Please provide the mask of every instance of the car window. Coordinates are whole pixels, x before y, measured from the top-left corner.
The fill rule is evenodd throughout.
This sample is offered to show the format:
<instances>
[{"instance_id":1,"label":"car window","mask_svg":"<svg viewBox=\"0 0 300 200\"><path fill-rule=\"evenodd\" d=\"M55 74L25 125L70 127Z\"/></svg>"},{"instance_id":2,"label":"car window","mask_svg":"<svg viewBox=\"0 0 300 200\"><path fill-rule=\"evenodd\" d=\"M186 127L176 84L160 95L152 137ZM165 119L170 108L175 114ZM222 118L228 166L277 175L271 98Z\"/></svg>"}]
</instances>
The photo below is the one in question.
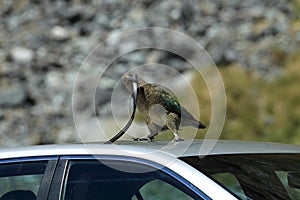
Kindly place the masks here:
<instances>
[{"instance_id":1,"label":"car window","mask_svg":"<svg viewBox=\"0 0 300 200\"><path fill-rule=\"evenodd\" d=\"M241 199L300 199L300 154L242 154L240 155L217 155L207 156L203 158L195 157L185 157L181 159L194 167L214 180L237 197Z\"/></svg>"},{"instance_id":2,"label":"car window","mask_svg":"<svg viewBox=\"0 0 300 200\"><path fill-rule=\"evenodd\" d=\"M292 199L300 199L300 188L298 187L292 187L289 183L288 178L290 171L276 171L276 174L280 180L286 190L291 198ZM300 172L298 171L297 173L299 174ZM294 173L296 172L294 171L293 171ZM300 185L300 184L298 181L299 185Z\"/></svg>"},{"instance_id":3,"label":"car window","mask_svg":"<svg viewBox=\"0 0 300 200\"><path fill-rule=\"evenodd\" d=\"M13 200L25 199L32 200L36 198L47 164L47 162L41 161L36 162L24 162L20 163L0 164L0 200L15 199Z\"/></svg>"},{"instance_id":4,"label":"car window","mask_svg":"<svg viewBox=\"0 0 300 200\"><path fill-rule=\"evenodd\" d=\"M75 160L69 162L64 186L63 199L66 200L78 200L103 199L125 199L132 200L163 199L200 199L200 197L180 182L162 170L158 170L144 164L125 161L109 161L89 160L83 161Z\"/></svg>"},{"instance_id":5,"label":"car window","mask_svg":"<svg viewBox=\"0 0 300 200\"><path fill-rule=\"evenodd\" d=\"M143 199L171 199L186 200L190 200L194 199L179 189L168 183L164 181L157 179L154 180L147 183L139 189L141 196L143 196ZM135 198L133 199L137 199L139 198Z\"/></svg>"},{"instance_id":6,"label":"car window","mask_svg":"<svg viewBox=\"0 0 300 200\"><path fill-rule=\"evenodd\" d=\"M223 185L225 185L229 190L234 192L240 199L245 200L247 199L246 195L245 195L243 190L237 178L234 174L230 173L216 173L218 174L213 174L212 177L217 181Z\"/></svg>"}]
</instances>

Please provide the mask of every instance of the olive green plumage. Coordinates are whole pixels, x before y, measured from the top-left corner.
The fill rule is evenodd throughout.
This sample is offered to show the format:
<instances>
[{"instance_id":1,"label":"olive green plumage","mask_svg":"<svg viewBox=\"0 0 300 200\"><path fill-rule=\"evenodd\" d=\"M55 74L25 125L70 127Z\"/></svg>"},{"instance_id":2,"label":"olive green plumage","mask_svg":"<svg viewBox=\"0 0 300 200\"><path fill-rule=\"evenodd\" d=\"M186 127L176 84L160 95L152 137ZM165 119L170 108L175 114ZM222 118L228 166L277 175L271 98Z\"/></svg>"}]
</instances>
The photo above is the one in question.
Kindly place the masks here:
<instances>
[{"instance_id":1,"label":"olive green plumage","mask_svg":"<svg viewBox=\"0 0 300 200\"><path fill-rule=\"evenodd\" d=\"M138 77L138 90L137 107L140 113L142 114L150 132L150 133L147 137L148 139L153 140L154 136L158 134L161 131L168 130L168 129L172 131L175 137L174 139L175 141L182 140L178 135L178 131L181 126L191 126L200 129L207 128L204 124L197 120L182 106L180 104L175 96L166 88L159 85L153 84L148 83ZM132 87L133 75L129 73L122 76L122 81L125 86L130 92L132 95Z\"/></svg>"}]
</instances>

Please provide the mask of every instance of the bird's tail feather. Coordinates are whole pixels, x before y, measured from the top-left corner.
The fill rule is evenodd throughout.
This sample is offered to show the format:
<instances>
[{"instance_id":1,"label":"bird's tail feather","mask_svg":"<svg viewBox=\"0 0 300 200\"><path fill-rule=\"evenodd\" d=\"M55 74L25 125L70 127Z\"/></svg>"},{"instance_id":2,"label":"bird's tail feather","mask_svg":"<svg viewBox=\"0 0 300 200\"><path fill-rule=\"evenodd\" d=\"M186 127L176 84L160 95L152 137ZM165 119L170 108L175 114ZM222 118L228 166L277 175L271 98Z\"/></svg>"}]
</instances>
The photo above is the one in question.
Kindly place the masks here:
<instances>
[{"instance_id":1,"label":"bird's tail feather","mask_svg":"<svg viewBox=\"0 0 300 200\"><path fill-rule=\"evenodd\" d=\"M185 120L181 123L184 123L181 125L186 126L190 126L200 129L205 129L206 127L206 125L199 121L195 120Z\"/></svg>"},{"instance_id":2,"label":"bird's tail feather","mask_svg":"<svg viewBox=\"0 0 300 200\"><path fill-rule=\"evenodd\" d=\"M182 122L181 122L182 124L180 125L185 126L190 126L200 129L205 129L206 127L206 125L201 122L197 120L183 107L181 107L181 118Z\"/></svg>"},{"instance_id":3,"label":"bird's tail feather","mask_svg":"<svg viewBox=\"0 0 300 200\"><path fill-rule=\"evenodd\" d=\"M198 122L198 127L196 128L201 129L205 129L206 127L206 125L201 122Z\"/></svg>"}]
</instances>

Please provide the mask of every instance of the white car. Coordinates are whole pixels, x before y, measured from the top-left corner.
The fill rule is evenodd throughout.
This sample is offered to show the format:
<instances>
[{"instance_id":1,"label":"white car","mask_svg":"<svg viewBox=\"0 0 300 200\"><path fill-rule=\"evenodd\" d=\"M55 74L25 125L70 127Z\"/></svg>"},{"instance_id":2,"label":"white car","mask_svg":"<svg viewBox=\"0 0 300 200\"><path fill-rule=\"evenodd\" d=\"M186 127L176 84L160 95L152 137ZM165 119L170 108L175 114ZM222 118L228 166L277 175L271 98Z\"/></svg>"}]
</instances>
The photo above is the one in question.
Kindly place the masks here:
<instances>
[{"instance_id":1,"label":"white car","mask_svg":"<svg viewBox=\"0 0 300 200\"><path fill-rule=\"evenodd\" d=\"M300 147L296 145L289 145L266 143L227 141L218 141L212 150L206 155L201 155L200 151L203 141L199 140L186 140L176 143L164 141L144 142L137 142L125 141L114 144L93 143L89 144L74 144L48 145L1 149L0 154L0 200L31 200L35 199L42 200L79 200L102 199L128 199L137 200L160 199L218 199L222 200L229 199L300 199Z\"/></svg>"}]
</instances>

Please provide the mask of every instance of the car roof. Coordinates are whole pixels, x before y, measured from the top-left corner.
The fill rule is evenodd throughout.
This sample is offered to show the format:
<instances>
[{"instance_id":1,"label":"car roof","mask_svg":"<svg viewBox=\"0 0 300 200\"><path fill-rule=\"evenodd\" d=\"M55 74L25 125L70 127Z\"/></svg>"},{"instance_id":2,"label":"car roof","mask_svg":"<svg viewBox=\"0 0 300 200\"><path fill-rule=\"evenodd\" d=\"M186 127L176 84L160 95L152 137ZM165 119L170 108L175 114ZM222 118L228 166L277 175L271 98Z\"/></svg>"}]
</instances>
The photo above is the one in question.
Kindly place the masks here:
<instances>
[{"instance_id":1,"label":"car roof","mask_svg":"<svg viewBox=\"0 0 300 200\"><path fill-rule=\"evenodd\" d=\"M140 155L137 157L143 157L143 155L156 154L156 155L163 154L167 154L172 157L204 156L209 155L220 155L243 154L281 153L300 153L300 145L293 145L273 143L259 142L232 141L220 140L185 140L180 142L166 141L143 142L127 141L119 141L113 144L105 144L101 142L74 144L37 145L33 146L10 148L4 148L0 149L0 159L43 156L53 156L84 155L116 155L123 156Z\"/></svg>"}]
</instances>

